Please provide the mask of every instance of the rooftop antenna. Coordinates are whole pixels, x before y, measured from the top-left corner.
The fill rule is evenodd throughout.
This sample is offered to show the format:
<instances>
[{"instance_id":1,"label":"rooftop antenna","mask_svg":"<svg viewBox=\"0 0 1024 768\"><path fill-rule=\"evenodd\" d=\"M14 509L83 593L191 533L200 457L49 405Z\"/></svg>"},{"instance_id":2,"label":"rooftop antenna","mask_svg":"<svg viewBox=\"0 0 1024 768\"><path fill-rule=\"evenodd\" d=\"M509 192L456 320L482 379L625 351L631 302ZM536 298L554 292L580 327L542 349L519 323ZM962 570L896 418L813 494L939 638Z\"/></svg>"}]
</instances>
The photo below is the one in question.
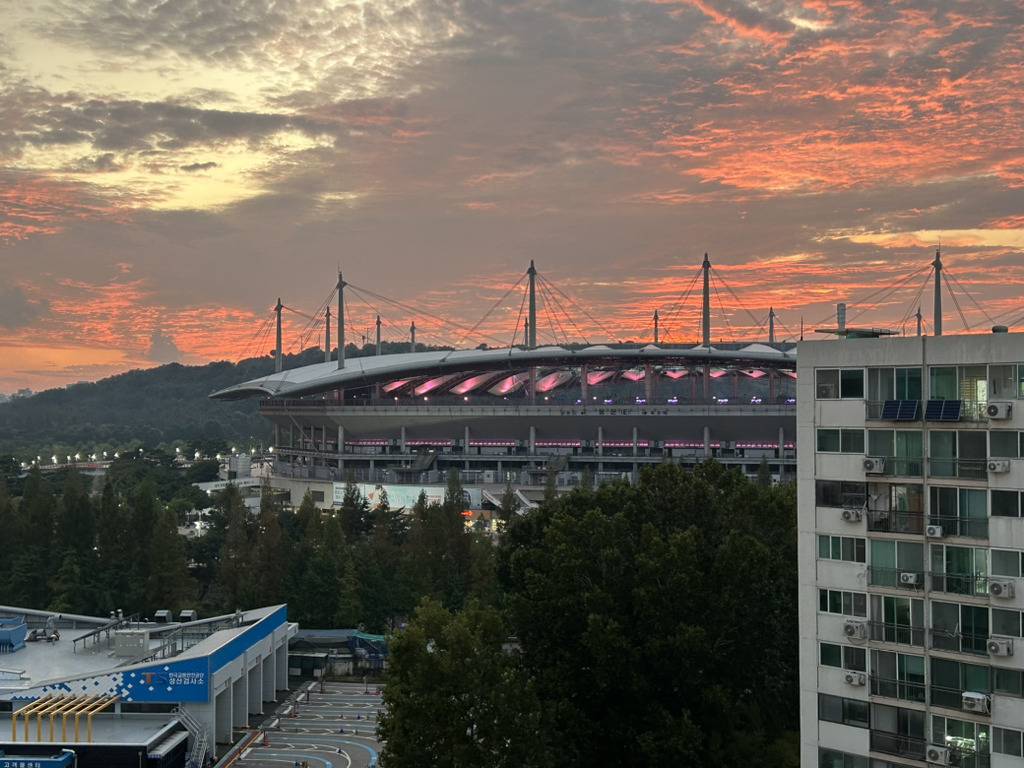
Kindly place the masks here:
<instances>
[{"instance_id":1,"label":"rooftop antenna","mask_svg":"<svg viewBox=\"0 0 1024 768\"><path fill-rule=\"evenodd\" d=\"M274 310L276 314L276 337L275 360L275 372L280 373L283 369L282 334L282 313L283 305L279 296Z\"/></svg>"},{"instance_id":2,"label":"rooftop antenna","mask_svg":"<svg viewBox=\"0 0 1024 768\"><path fill-rule=\"evenodd\" d=\"M659 313L656 308L653 315L654 331L653 338L653 342L656 346L659 342Z\"/></svg>"},{"instance_id":3,"label":"rooftop antenna","mask_svg":"<svg viewBox=\"0 0 1024 768\"><path fill-rule=\"evenodd\" d=\"M942 322L942 299L941 295L942 265L940 249L936 247L935 258L933 262L934 272L934 313L933 328L935 337L943 335Z\"/></svg>"},{"instance_id":4,"label":"rooftop antenna","mask_svg":"<svg viewBox=\"0 0 1024 768\"><path fill-rule=\"evenodd\" d=\"M773 307L770 307L768 319L768 344L775 344L775 320L776 316Z\"/></svg>"},{"instance_id":5,"label":"rooftop antenna","mask_svg":"<svg viewBox=\"0 0 1024 768\"><path fill-rule=\"evenodd\" d=\"M921 338L922 332L922 314L920 305L919 305L916 312L916 335Z\"/></svg>"},{"instance_id":6,"label":"rooftop antenna","mask_svg":"<svg viewBox=\"0 0 1024 768\"><path fill-rule=\"evenodd\" d=\"M412 352L416 352L416 327L413 319L410 326L410 343Z\"/></svg>"},{"instance_id":7,"label":"rooftop antenna","mask_svg":"<svg viewBox=\"0 0 1024 768\"><path fill-rule=\"evenodd\" d=\"M381 336L381 318L379 314L376 317L376 355L380 356L382 351Z\"/></svg>"}]
</instances>

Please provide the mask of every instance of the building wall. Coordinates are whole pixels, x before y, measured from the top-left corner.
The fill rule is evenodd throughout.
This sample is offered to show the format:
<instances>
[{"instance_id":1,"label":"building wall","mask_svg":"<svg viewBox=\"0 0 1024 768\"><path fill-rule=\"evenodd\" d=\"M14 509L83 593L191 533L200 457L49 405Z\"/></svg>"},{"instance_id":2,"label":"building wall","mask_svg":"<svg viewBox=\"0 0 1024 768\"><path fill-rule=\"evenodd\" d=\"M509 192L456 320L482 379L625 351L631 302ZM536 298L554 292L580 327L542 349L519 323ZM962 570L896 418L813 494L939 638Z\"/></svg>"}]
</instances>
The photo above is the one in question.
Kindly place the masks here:
<instances>
[{"instance_id":1,"label":"building wall","mask_svg":"<svg viewBox=\"0 0 1024 768\"><path fill-rule=\"evenodd\" d=\"M971 666L972 679L959 687L970 692L993 682L996 674L1011 679L1024 667L1024 639L1013 637L1015 655L1004 657L970 651L971 642L980 640L958 625L951 637L932 629L941 625L941 603L966 606L970 616L986 615L989 638L995 612L1024 609L1024 579L1006 576L1016 585L1016 598L1009 600L989 596L993 549L1024 559L1024 517L992 517L992 490L1024 490L1024 461L1019 447L1024 431L1024 404L1019 386L1007 396L991 397L991 370L987 370L984 386L972 385L969 394L982 403L999 400L1013 402L1012 418L992 421L964 405L966 419L957 422L883 421L867 390L871 368L921 368L922 402L930 398L930 368L940 366L1023 364L1016 376L1024 375L1024 334L986 334L970 336L832 340L801 343L798 350L797 431L801 766L818 766L820 747L858 756L846 765L869 766L868 759L902 765L925 765L914 752L929 746L969 747L969 742L947 739L950 728L974 727L973 744L984 756L961 755L966 765L1022 768L1021 757L989 753L994 728L1006 728L1011 735L1024 729L1024 690L991 695L991 715L970 713L955 705L960 690L940 691L932 668L949 669L950 662ZM870 429L921 432L921 456L890 456L885 475L865 474L864 460L872 451ZM819 592L821 588L864 595L869 624L867 640L849 639L844 633L847 617L819 610ZM874 601L920 599L924 625L919 645L889 642L896 639L915 640L913 633L896 634L897 624L885 625L887 614L873 611ZM921 689L906 676L902 687L889 684L872 662L873 652L902 654L923 659L925 701L912 701ZM819 642L865 651L868 685L854 686L845 681L846 670L819 663ZM838 398L819 397L815 374L822 369L863 370L865 392L860 397ZM857 506L840 501L819 507L816 489L818 480L848 481L864 489L862 517L843 520L844 508ZM846 725L819 718L819 693L866 704L871 727ZM957 431L970 434L953 438L966 447L977 433L984 437L986 461L976 465L958 452L956 462L932 449L933 431ZM873 546L881 553L902 544L908 563L920 546L923 579L919 587L897 586L901 565L873 563ZM924 714L923 743L888 738L886 706ZM984 519L963 520L958 505L952 518L932 502L932 494L946 493L948 489L963 489L972 498L985 498ZM818 428L865 429L863 450L847 453L817 450ZM1010 472L993 473L987 467L993 430L1018 432L1018 454L1009 458ZM818 556L821 535L864 541L863 563ZM923 502L920 512L897 513L888 503L892 486L921 485ZM974 550L975 565L966 580L949 568L951 547ZM943 522L944 536L940 539L924 535L928 522ZM933 547L945 547L942 563L932 561ZM960 476L947 477L949 467ZM849 711L861 711L855 702Z\"/></svg>"}]
</instances>

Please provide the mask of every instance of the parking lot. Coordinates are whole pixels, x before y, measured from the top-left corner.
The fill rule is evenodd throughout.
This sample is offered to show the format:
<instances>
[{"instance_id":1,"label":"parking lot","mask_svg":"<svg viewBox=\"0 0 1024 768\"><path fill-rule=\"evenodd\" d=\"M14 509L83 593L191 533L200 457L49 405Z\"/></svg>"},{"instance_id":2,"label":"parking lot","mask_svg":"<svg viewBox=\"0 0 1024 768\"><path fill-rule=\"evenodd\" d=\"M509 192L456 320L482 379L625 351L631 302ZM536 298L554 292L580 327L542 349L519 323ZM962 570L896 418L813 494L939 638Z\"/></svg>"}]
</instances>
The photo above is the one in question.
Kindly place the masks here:
<instances>
[{"instance_id":1,"label":"parking lot","mask_svg":"<svg viewBox=\"0 0 1024 768\"><path fill-rule=\"evenodd\" d=\"M266 740L254 742L235 764L244 768L280 768L308 763L309 768L371 768L378 763L377 717L381 707L381 697L375 686L352 683L324 683L322 693L320 683L307 683L265 723Z\"/></svg>"}]
</instances>

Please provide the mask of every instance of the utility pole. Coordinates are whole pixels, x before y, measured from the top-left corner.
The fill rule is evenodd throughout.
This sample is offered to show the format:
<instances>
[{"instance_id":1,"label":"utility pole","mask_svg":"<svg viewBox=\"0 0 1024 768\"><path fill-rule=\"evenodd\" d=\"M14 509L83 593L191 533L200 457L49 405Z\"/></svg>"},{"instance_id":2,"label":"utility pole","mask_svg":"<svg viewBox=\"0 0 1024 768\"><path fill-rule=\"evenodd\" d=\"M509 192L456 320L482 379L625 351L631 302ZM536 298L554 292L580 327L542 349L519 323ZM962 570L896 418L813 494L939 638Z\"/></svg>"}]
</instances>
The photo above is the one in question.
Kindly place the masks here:
<instances>
[{"instance_id":1,"label":"utility pole","mask_svg":"<svg viewBox=\"0 0 1024 768\"><path fill-rule=\"evenodd\" d=\"M768 319L768 344L775 344L775 320L776 316L773 307L770 307Z\"/></svg>"},{"instance_id":2,"label":"utility pole","mask_svg":"<svg viewBox=\"0 0 1024 768\"><path fill-rule=\"evenodd\" d=\"M654 336L653 342L656 346L659 342L659 313L656 308L653 315L654 331L653 337Z\"/></svg>"},{"instance_id":3,"label":"utility pole","mask_svg":"<svg viewBox=\"0 0 1024 768\"><path fill-rule=\"evenodd\" d=\"M283 369L282 331L282 315L283 305L279 297L275 306L276 320L276 337L275 360L275 372L280 373Z\"/></svg>"},{"instance_id":4,"label":"utility pole","mask_svg":"<svg viewBox=\"0 0 1024 768\"><path fill-rule=\"evenodd\" d=\"M331 310L329 304L326 309L325 320L325 362L330 362L331 356Z\"/></svg>"},{"instance_id":5,"label":"utility pole","mask_svg":"<svg viewBox=\"0 0 1024 768\"><path fill-rule=\"evenodd\" d=\"M528 319L529 323L529 333L527 341L528 347L532 349L537 347L536 340L536 276L537 272L534 265L534 261L531 259L528 271L529 281L528 287L529 301Z\"/></svg>"},{"instance_id":6,"label":"utility pole","mask_svg":"<svg viewBox=\"0 0 1024 768\"><path fill-rule=\"evenodd\" d=\"M339 371L345 367L345 331L344 290L345 284L341 270L339 268L337 291L338 297L337 320L337 330L338 346L337 367Z\"/></svg>"},{"instance_id":7,"label":"utility pole","mask_svg":"<svg viewBox=\"0 0 1024 768\"><path fill-rule=\"evenodd\" d=\"M921 338L922 332L922 315L920 306L919 306L915 315L916 319L916 335Z\"/></svg>"},{"instance_id":8,"label":"utility pole","mask_svg":"<svg viewBox=\"0 0 1024 768\"><path fill-rule=\"evenodd\" d=\"M934 314L933 325L934 335L939 336L943 335L942 320L942 298L941 294L942 280L942 266L940 250L937 247L933 263L934 271Z\"/></svg>"},{"instance_id":9,"label":"utility pole","mask_svg":"<svg viewBox=\"0 0 1024 768\"><path fill-rule=\"evenodd\" d=\"M381 338L381 318L379 314L376 317L376 355L380 356L382 351Z\"/></svg>"}]
</instances>

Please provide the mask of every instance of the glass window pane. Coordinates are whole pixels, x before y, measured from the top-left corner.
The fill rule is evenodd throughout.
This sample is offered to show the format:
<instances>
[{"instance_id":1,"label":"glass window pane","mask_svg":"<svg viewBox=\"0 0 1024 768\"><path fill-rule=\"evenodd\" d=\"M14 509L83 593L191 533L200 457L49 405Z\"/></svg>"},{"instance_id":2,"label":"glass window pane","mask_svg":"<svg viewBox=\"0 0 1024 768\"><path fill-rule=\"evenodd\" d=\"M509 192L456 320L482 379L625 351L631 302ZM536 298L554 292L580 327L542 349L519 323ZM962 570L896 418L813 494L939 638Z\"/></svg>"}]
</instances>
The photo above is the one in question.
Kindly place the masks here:
<instances>
[{"instance_id":1,"label":"glass window pane","mask_svg":"<svg viewBox=\"0 0 1024 768\"><path fill-rule=\"evenodd\" d=\"M844 721L847 724L867 728L870 720L869 715L869 706L867 701L863 701L852 699L844 699L845 706Z\"/></svg>"},{"instance_id":2,"label":"glass window pane","mask_svg":"<svg viewBox=\"0 0 1024 768\"><path fill-rule=\"evenodd\" d=\"M1019 731L997 727L993 727L993 742L992 751L996 753L1020 757L1022 756L1022 733Z\"/></svg>"},{"instance_id":3,"label":"glass window pane","mask_svg":"<svg viewBox=\"0 0 1024 768\"><path fill-rule=\"evenodd\" d=\"M856 671L866 671L866 653L865 649L851 646L843 646L843 665L846 669Z\"/></svg>"},{"instance_id":4,"label":"glass window pane","mask_svg":"<svg viewBox=\"0 0 1024 768\"><path fill-rule=\"evenodd\" d=\"M992 626L992 634L999 635L1021 637L1021 615L1019 611L993 608L991 616Z\"/></svg>"},{"instance_id":5,"label":"glass window pane","mask_svg":"<svg viewBox=\"0 0 1024 768\"><path fill-rule=\"evenodd\" d=\"M867 615L867 601L865 593L853 593L853 616L864 617Z\"/></svg>"},{"instance_id":6,"label":"glass window pane","mask_svg":"<svg viewBox=\"0 0 1024 768\"><path fill-rule=\"evenodd\" d=\"M842 593L838 591L830 590L828 594L828 611L834 613L839 614L843 613Z\"/></svg>"},{"instance_id":7,"label":"glass window pane","mask_svg":"<svg viewBox=\"0 0 1024 768\"><path fill-rule=\"evenodd\" d=\"M1018 491L995 490L991 490L992 516L1019 517L1019 499L1020 495Z\"/></svg>"},{"instance_id":8,"label":"glass window pane","mask_svg":"<svg viewBox=\"0 0 1024 768\"><path fill-rule=\"evenodd\" d=\"M957 378L956 367L932 367L929 370L930 378L929 399L958 399Z\"/></svg>"},{"instance_id":9,"label":"glass window pane","mask_svg":"<svg viewBox=\"0 0 1024 768\"><path fill-rule=\"evenodd\" d=\"M842 561L853 562L855 559L854 544L854 539L851 537L842 537L841 542L842 546L841 557Z\"/></svg>"},{"instance_id":10,"label":"glass window pane","mask_svg":"<svg viewBox=\"0 0 1024 768\"><path fill-rule=\"evenodd\" d=\"M895 438L893 430L868 430L868 449L867 453L872 456L883 456L888 457L895 456Z\"/></svg>"},{"instance_id":11,"label":"glass window pane","mask_svg":"<svg viewBox=\"0 0 1024 768\"><path fill-rule=\"evenodd\" d=\"M823 589L819 589L819 610L825 612L829 612L829 601L828 590Z\"/></svg>"},{"instance_id":12,"label":"glass window pane","mask_svg":"<svg viewBox=\"0 0 1024 768\"><path fill-rule=\"evenodd\" d=\"M830 537L822 535L818 535L818 556L822 559L829 559L830 555Z\"/></svg>"},{"instance_id":13,"label":"glass window pane","mask_svg":"<svg viewBox=\"0 0 1024 768\"><path fill-rule=\"evenodd\" d=\"M843 398L864 398L864 373L863 369L842 369L840 372L840 396Z\"/></svg>"},{"instance_id":14,"label":"glass window pane","mask_svg":"<svg viewBox=\"0 0 1024 768\"><path fill-rule=\"evenodd\" d=\"M989 365L989 399L1006 400L1015 398L1016 382L1016 365Z\"/></svg>"},{"instance_id":15,"label":"glass window pane","mask_svg":"<svg viewBox=\"0 0 1024 768\"><path fill-rule=\"evenodd\" d=\"M843 429L841 432L841 451L845 453L864 453L864 434L863 430Z\"/></svg>"},{"instance_id":16,"label":"glass window pane","mask_svg":"<svg viewBox=\"0 0 1024 768\"><path fill-rule=\"evenodd\" d=\"M840 449L840 434L838 429L819 429L817 432L817 450L820 452L838 452Z\"/></svg>"},{"instance_id":17,"label":"glass window pane","mask_svg":"<svg viewBox=\"0 0 1024 768\"><path fill-rule=\"evenodd\" d=\"M1020 577L1021 552L1013 550L1003 550L993 549L991 552L991 572L993 576L999 576Z\"/></svg>"},{"instance_id":18,"label":"glass window pane","mask_svg":"<svg viewBox=\"0 0 1024 768\"><path fill-rule=\"evenodd\" d=\"M894 368L872 368L868 370L868 399L872 401L884 401L894 399Z\"/></svg>"},{"instance_id":19,"label":"glass window pane","mask_svg":"<svg viewBox=\"0 0 1024 768\"><path fill-rule=\"evenodd\" d=\"M1017 697L1022 696L1024 684L1024 672L1017 670L998 668L994 668L993 685L994 691Z\"/></svg>"},{"instance_id":20,"label":"glass window pane","mask_svg":"<svg viewBox=\"0 0 1024 768\"><path fill-rule=\"evenodd\" d=\"M841 537L831 537L830 542L830 559L837 560L842 559L842 550L841 552L842 542Z\"/></svg>"},{"instance_id":21,"label":"glass window pane","mask_svg":"<svg viewBox=\"0 0 1024 768\"><path fill-rule=\"evenodd\" d=\"M842 667L842 648L838 645L827 643L820 643L820 663L825 666L838 667Z\"/></svg>"},{"instance_id":22,"label":"glass window pane","mask_svg":"<svg viewBox=\"0 0 1024 768\"><path fill-rule=\"evenodd\" d=\"M841 697L824 694L819 694L819 719L831 722L842 722L843 699Z\"/></svg>"},{"instance_id":23,"label":"glass window pane","mask_svg":"<svg viewBox=\"0 0 1024 768\"><path fill-rule=\"evenodd\" d=\"M823 369L816 371L816 395L817 399L837 399L839 396L839 371L835 369Z\"/></svg>"},{"instance_id":24,"label":"glass window pane","mask_svg":"<svg viewBox=\"0 0 1024 768\"><path fill-rule=\"evenodd\" d=\"M895 368L896 376L896 399L909 400L922 400L922 386L921 368Z\"/></svg>"},{"instance_id":25,"label":"glass window pane","mask_svg":"<svg viewBox=\"0 0 1024 768\"><path fill-rule=\"evenodd\" d=\"M990 447L989 455L993 457L1002 458L1019 458L1019 444L1018 433L1015 431L992 431L989 433Z\"/></svg>"}]
</instances>

